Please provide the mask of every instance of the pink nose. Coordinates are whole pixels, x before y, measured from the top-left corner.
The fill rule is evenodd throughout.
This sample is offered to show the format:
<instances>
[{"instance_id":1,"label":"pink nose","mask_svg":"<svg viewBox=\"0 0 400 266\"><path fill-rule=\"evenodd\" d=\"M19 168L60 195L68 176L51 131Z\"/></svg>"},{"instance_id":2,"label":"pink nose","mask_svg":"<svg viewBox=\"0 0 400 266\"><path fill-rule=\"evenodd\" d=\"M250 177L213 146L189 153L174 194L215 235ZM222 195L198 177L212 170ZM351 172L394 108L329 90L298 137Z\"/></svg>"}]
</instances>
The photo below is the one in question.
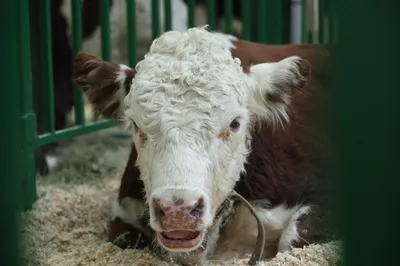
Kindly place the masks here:
<instances>
[{"instance_id":1,"label":"pink nose","mask_svg":"<svg viewBox=\"0 0 400 266\"><path fill-rule=\"evenodd\" d=\"M153 200L153 207L157 218L160 218L178 214L181 214L191 216L195 218L200 218L203 212L204 204L203 198L185 198L174 196L170 198L165 198L161 199L155 198Z\"/></svg>"}]
</instances>

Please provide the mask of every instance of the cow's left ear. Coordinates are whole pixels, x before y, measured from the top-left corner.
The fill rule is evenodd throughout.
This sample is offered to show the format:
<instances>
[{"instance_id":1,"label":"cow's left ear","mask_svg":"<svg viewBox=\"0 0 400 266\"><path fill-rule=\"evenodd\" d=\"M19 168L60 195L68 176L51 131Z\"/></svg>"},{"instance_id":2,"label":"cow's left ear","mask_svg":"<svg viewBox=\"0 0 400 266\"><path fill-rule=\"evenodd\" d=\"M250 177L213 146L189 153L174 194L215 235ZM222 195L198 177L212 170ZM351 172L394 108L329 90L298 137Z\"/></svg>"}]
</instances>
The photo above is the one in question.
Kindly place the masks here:
<instances>
[{"instance_id":1,"label":"cow's left ear","mask_svg":"<svg viewBox=\"0 0 400 266\"><path fill-rule=\"evenodd\" d=\"M109 118L112 118L119 121L123 115L123 101L125 97L129 92L132 81L135 75L135 71L126 65L109 62L100 59L92 55L80 51L75 58L73 66L73 80L76 84L84 93L88 100L94 108L95 112Z\"/></svg>"},{"instance_id":2,"label":"cow's left ear","mask_svg":"<svg viewBox=\"0 0 400 266\"><path fill-rule=\"evenodd\" d=\"M248 71L251 95L250 97L249 108L252 113L259 118L262 118L274 121L283 119L287 120L288 118L286 111L287 107L290 102L291 96L297 91L303 90L306 86L310 78L311 70L311 66L308 61L296 56L292 56L275 63L264 63L251 66Z\"/></svg>"}]
</instances>

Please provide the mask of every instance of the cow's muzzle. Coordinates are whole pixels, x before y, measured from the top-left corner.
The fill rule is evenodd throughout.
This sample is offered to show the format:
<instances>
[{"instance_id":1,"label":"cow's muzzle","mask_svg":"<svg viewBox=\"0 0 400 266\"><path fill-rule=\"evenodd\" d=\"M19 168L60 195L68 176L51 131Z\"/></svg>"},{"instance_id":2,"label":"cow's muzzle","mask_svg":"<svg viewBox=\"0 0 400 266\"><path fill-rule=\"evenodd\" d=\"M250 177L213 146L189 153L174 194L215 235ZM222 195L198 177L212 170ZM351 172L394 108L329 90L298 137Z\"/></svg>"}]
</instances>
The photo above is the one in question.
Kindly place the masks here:
<instances>
[{"instance_id":1,"label":"cow's muzzle","mask_svg":"<svg viewBox=\"0 0 400 266\"><path fill-rule=\"evenodd\" d=\"M154 219L158 225L157 236L158 240L163 246L171 251L183 251L187 252L196 249L201 243L204 237L205 227L203 218L205 209L205 204L204 197L199 193L195 191L179 190L164 190L163 192L152 196L151 205Z\"/></svg>"}]
</instances>

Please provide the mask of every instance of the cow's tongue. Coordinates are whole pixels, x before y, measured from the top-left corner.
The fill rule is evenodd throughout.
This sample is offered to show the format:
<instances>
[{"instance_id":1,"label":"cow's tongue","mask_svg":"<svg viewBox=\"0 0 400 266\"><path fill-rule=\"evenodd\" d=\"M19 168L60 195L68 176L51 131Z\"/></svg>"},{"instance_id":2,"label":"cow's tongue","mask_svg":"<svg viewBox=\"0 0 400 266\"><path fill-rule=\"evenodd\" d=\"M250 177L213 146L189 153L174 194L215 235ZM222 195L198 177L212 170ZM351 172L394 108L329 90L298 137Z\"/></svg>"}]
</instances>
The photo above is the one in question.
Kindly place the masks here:
<instances>
[{"instance_id":1,"label":"cow's tongue","mask_svg":"<svg viewBox=\"0 0 400 266\"><path fill-rule=\"evenodd\" d=\"M170 239L185 239L194 237L196 234L196 232L194 232L186 230L176 230L174 231L164 232L163 235Z\"/></svg>"}]
</instances>

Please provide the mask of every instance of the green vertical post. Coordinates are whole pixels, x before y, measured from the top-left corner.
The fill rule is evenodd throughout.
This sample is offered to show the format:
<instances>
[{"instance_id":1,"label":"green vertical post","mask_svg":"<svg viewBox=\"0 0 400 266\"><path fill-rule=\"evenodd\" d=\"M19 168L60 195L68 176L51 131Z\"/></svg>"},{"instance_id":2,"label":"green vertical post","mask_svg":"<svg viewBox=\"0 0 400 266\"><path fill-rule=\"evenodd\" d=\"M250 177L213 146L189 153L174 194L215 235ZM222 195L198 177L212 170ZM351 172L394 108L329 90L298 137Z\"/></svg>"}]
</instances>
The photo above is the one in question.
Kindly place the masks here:
<instances>
[{"instance_id":1,"label":"green vertical post","mask_svg":"<svg viewBox=\"0 0 400 266\"><path fill-rule=\"evenodd\" d=\"M106 61L110 61L111 59L111 49L110 30L110 20L109 15L110 13L109 8L110 10L110 5L109 0L100 0L100 14L101 36L102 58L102 59ZM117 1L121 1L123 0L119 0Z\"/></svg>"},{"instance_id":2,"label":"green vertical post","mask_svg":"<svg viewBox=\"0 0 400 266\"><path fill-rule=\"evenodd\" d=\"M29 2L24 3L20 0L20 10L18 26L19 56L20 70L17 77L20 79L20 117L22 124L20 130L21 142L22 146L20 151L20 155L25 163L21 164L14 163L14 167L20 167L24 168L22 171L23 189L22 193L24 202L22 206L23 210L28 210L37 199L36 182L36 163L35 159L36 139L36 120L33 108L33 101L31 71L30 35L29 20ZM50 101L54 101L52 97ZM54 125L54 119L52 123ZM5 87L12 88L7 86Z\"/></svg>"},{"instance_id":3,"label":"green vertical post","mask_svg":"<svg viewBox=\"0 0 400 266\"><path fill-rule=\"evenodd\" d=\"M336 18L335 13L332 7L332 2L326 1L326 7L329 20L328 21L329 25L328 34L328 43L334 43L335 41L335 22Z\"/></svg>"},{"instance_id":4,"label":"green vertical post","mask_svg":"<svg viewBox=\"0 0 400 266\"><path fill-rule=\"evenodd\" d=\"M207 18L207 22L210 28L210 30L214 31L216 27L216 21L215 8L216 8L215 4L215 0L207 0Z\"/></svg>"},{"instance_id":5,"label":"green vertical post","mask_svg":"<svg viewBox=\"0 0 400 266\"><path fill-rule=\"evenodd\" d=\"M318 5L318 42L322 44L323 43L325 42L325 14L326 16L325 7L325 1L323 0L319 0Z\"/></svg>"},{"instance_id":6,"label":"green vertical post","mask_svg":"<svg viewBox=\"0 0 400 266\"><path fill-rule=\"evenodd\" d=\"M45 131L53 133L55 132L55 120L54 97L53 68L52 59L52 46L51 23L50 0L43 0L39 2L39 20L40 34L41 38L40 43L42 59L41 72L41 77L43 89L44 107L44 113Z\"/></svg>"},{"instance_id":7,"label":"green vertical post","mask_svg":"<svg viewBox=\"0 0 400 266\"><path fill-rule=\"evenodd\" d=\"M137 58L137 47L136 22L136 0L126 0L127 6L127 34L128 40L127 38L128 48L128 58L129 66L133 68L136 64L138 59Z\"/></svg>"},{"instance_id":8,"label":"green vertical post","mask_svg":"<svg viewBox=\"0 0 400 266\"><path fill-rule=\"evenodd\" d=\"M153 39L157 38L160 34L160 22L159 13L160 15L159 6L159 0L151 0L151 8L152 26L152 37Z\"/></svg>"},{"instance_id":9,"label":"green vertical post","mask_svg":"<svg viewBox=\"0 0 400 266\"><path fill-rule=\"evenodd\" d=\"M72 26L72 38L73 50L74 56L82 50L82 5L81 0L72 0L71 2ZM75 119L75 123L79 125L85 125L84 104L84 100L82 91L73 83L74 91L74 103Z\"/></svg>"},{"instance_id":10,"label":"green vertical post","mask_svg":"<svg viewBox=\"0 0 400 266\"><path fill-rule=\"evenodd\" d=\"M262 43L267 43L267 16L272 12L268 9L268 5L269 5L268 1L260 0L256 0L255 2L254 0L253 8L254 8L254 4L256 4L256 8L255 9L256 15L255 17L256 19L255 36L253 36L254 41ZM271 25L269 25L268 30L271 30Z\"/></svg>"},{"instance_id":11,"label":"green vertical post","mask_svg":"<svg viewBox=\"0 0 400 266\"><path fill-rule=\"evenodd\" d=\"M284 42L284 26L283 22L284 6L284 1L274 1L256 0L252 2L253 6L253 10L255 10L256 14L253 18L253 22L252 27L254 31L252 35L252 40L262 43L275 44L280 44Z\"/></svg>"},{"instance_id":12,"label":"green vertical post","mask_svg":"<svg viewBox=\"0 0 400 266\"><path fill-rule=\"evenodd\" d=\"M0 13L0 33L3 39L0 45L0 52L2 61L0 73L3 95L0 113L3 127L0 131L1 149L2 154L0 164L2 171L0 190L0 209L3 218L0 222L1 238L1 245L0 260L2 265L22 265L22 261L19 256L20 244L19 225L20 221L18 212L22 209L29 209L36 198L34 150L35 130L35 117L32 106L32 97L29 41L29 1L24 0L4 1Z\"/></svg>"},{"instance_id":13,"label":"green vertical post","mask_svg":"<svg viewBox=\"0 0 400 266\"><path fill-rule=\"evenodd\" d=\"M30 209L37 197L36 188L36 167L35 163L36 133L36 125L35 114L33 110L33 99L31 81L31 63L29 22L29 2L24 3L20 0L17 27L17 44L19 56L13 59L19 61L19 70L16 77L10 75L6 79L11 79L18 78L20 83L18 87L12 86L4 86L7 88L19 91L19 98L18 102L13 102L7 99L11 104L15 104L19 106L20 117L21 123L19 130L15 129L14 134L19 137L20 145L19 155L21 161L15 161L12 165L17 168L22 168L20 178L16 177L22 181L22 194L19 195L23 200L21 208L24 210ZM6 58L5 54L2 58Z\"/></svg>"},{"instance_id":14,"label":"green vertical post","mask_svg":"<svg viewBox=\"0 0 400 266\"><path fill-rule=\"evenodd\" d=\"M224 2L225 24L225 32L228 34L233 34L233 4L232 0L225 0Z\"/></svg>"},{"instance_id":15,"label":"green vertical post","mask_svg":"<svg viewBox=\"0 0 400 266\"><path fill-rule=\"evenodd\" d=\"M308 36L308 31L307 14L308 16L307 7L307 0L302 0L302 4L301 2L302 8L302 43L308 43L308 39L307 34Z\"/></svg>"},{"instance_id":16,"label":"green vertical post","mask_svg":"<svg viewBox=\"0 0 400 266\"><path fill-rule=\"evenodd\" d=\"M241 3L241 8L242 16L241 18L242 22L242 26L243 30L242 37L244 40L250 41L251 39L251 31L252 25L251 16L251 2L248 0L242 0Z\"/></svg>"},{"instance_id":17,"label":"green vertical post","mask_svg":"<svg viewBox=\"0 0 400 266\"><path fill-rule=\"evenodd\" d=\"M41 67L43 63L44 56L41 55L42 51L41 46L41 28L40 26L42 18L40 16L39 4L39 0L29 0L30 12L30 38L31 54L38 55L31 58L32 83L34 98L34 109L36 113L37 131L39 135L46 132L47 127L44 114L46 110L45 105L45 94L44 84L41 77L42 75Z\"/></svg>"},{"instance_id":18,"label":"green vertical post","mask_svg":"<svg viewBox=\"0 0 400 266\"><path fill-rule=\"evenodd\" d=\"M165 25L165 31L170 31L172 28L172 7L171 0L164 0L164 7Z\"/></svg>"},{"instance_id":19,"label":"green vertical post","mask_svg":"<svg viewBox=\"0 0 400 266\"><path fill-rule=\"evenodd\" d=\"M195 26L195 0L188 0L188 27L191 28Z\"/></svg>"},{"instance_id":20,"label":"green vertical post","mask_svg":"<svg viewBox=\"0 0 400 266\"><path fill-rule=\"evenodd\" d=\"M399 211L400 166L399 162L400 108L400 94L398 78L400 55L400 33L398 29L400 23L399 1L353 0L337 0L335 4L339 5L338 14L340 21L339 41L335 50L335 75L336 80L329 92L335 108L327 132L332 132L336 158L332 177L338 184L339 191L336 198L339 207L337 225L342 231L344 238L343 254L344 266L351 265L373 266L382 265L398 265L398 241L400 236Z\"/></svg>"}]
</instances>

